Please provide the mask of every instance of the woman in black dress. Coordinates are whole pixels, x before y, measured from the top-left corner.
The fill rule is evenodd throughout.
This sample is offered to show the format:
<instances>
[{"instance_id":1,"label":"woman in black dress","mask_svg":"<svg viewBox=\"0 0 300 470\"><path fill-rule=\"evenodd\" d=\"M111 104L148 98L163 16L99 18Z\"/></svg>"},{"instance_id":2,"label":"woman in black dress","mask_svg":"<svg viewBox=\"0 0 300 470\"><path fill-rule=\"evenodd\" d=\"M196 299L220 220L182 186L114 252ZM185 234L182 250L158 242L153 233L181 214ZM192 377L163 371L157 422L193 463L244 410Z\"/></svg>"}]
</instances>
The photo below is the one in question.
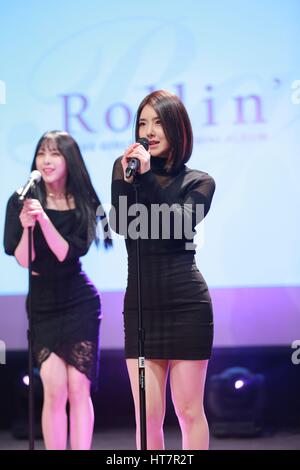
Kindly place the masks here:
<instances>
[{"instance_id":1,"label":"woman in black dress","mask_svg":"<svg viewBox=\"0 0 300 470\"><path fill-rule=\"evenodd\" d=\"M165 412L165 391L168 372L170 372L170 382L173 402L182 432L182 444L184 449L207 449L209 444L209 433L203 406L203 396L208 359L210 358L213 338L213 316L211 300L206 283L194 262L195 246L193 242L194 228L208 213L215 188L214 180L205 172L189 169L185 164L192 154L193 138L191 124L185 107L176 96L162 89L152 93L144 98L137 111L135 138L147 138L149 142L149 152L139 143L132 144L114 164L112 186L112 203L116 214L111 223L114 230L125 236L128 256L128 283L124 303L125 353L134 401L137 427L137 446L139 446L139 395L137 359L138 355L138 327L136 277L136 252L134 228L138 226L131 212L124 224L124 204L119 197L126 197L128 209L135 202L132 178L126 178L126 169L131 158L136 158L141 162L138 177L140 184L140 202L148 209L138 213L140 234L142 301L143 324L145 331L145 364L147 431L147 449L164 449L163 423ZM158 205L163 209L161 218L156 218ZM166 207L173 210L165 213Z\"/></svg>"},{"instance_id":2,"label":"woman in black dress","mask_svg":"<svg viewBox=\"0 0 300 470\"><path fill-rule=\"evenodd\" d=\"M40 171L42 179L31 198L26 199L23 206L20 205L17 192L12 195L8 202L6 217L4 243L6 253L15 257L21 266L28 267L28 227L33 227L32 300L32 321L33 347L40 371L44 392L44 399L42 415L42 427L46 449L65 449L67 444L67 434L68 426L66 410L67 399L70 405L70 444L72 449L90 449L94 419L93 407L90 395L90 385L97 377L99 347L98 342L101 314L100 297L96 288L81 269L80 257L86 254L92 241L99 241L96 230L96 209L101 206L99 199L93 187L78 145L70 135L61 131L52 131L44 134L38 142L31 169ZM106 247L112 243L107 231L104 241Z\"/></svg>"}]
</instances>

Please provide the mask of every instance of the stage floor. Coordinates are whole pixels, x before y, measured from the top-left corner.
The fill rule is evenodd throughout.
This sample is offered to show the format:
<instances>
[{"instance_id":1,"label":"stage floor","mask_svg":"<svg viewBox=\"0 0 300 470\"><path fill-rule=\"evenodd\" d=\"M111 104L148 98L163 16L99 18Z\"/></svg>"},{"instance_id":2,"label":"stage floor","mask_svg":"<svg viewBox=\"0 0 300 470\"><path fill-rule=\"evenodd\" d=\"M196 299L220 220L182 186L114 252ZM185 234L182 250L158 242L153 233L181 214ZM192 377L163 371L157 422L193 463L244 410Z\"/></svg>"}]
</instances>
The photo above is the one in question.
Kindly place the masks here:
<instances>
[{"instance_id":1,"label":"stage floor","mask_svg":"<svg viewBox=\"0 0 300 470\"><path fill-rule=\"evenodd\" d=\"M216 438L212 436L210 442L210 450L300 450L300 430L296 432L279 432L275 434L266 434L260 437L252 438ZM92 450L135 450L134 433L133 429L120 428L118 429L112 429L105 431L95 432L94 436ZM2 431L0 434L0 450L27 450L28 444L26 440L14 439L12 435L9 431ZM181 446L181 439L178 429L172 428L166 428L165 433L165 439L166 449L179 450ZM44 449L43 441L39 438L35 443L35 448L40 450Z\"/></svg>"}]
</instances>

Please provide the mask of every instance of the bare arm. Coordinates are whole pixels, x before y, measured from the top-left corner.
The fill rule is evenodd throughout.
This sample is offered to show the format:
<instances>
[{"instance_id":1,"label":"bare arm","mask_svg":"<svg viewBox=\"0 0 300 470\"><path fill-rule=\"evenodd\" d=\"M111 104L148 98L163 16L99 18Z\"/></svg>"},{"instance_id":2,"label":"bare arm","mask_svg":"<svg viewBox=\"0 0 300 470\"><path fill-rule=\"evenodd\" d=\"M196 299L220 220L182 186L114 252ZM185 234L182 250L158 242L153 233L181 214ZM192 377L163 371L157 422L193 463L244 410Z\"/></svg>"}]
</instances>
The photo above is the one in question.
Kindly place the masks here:
<instances>
[{"instance_id":1,"label":"bare arm","mask_svg":"<svg viewBox=\"0 0 300 470\"><path fill-rule=\"evenodd\" d=\"M20 265L27 268L28 266L28 231L29 233L28 227L27 227L23 229L23 233L19 243L15 250L14 255ZM35 253L33 243L32 244L32 262L35 258Z\"/></svg>"},{"instance_id":2,"label":"bare arm","mask_svg":"<svg viewBox=\"0 0 300 470\"><path fill-rule=\"evenodd\" d=\"M60 234L54 226L43 209L39 201L34 199L25 200L23 208L20 214L20 220L24 230L20 241L16 249L14 254L18 262L24 267L28 267L28 226L34 227L36 221L38 221L47 243L52 252L53 252L59 261L63 261L67 255L69 247L68 243ZM35 258L35 253L33 247L33 261Z\"/></svg>"},{"instance_id":3,"label":"bare arm","mask_svg":"<svg viewBox=\"0 0 300 470\"><path fill-rule=\"evenodd\" d=\"M37 199L28 199L28 214L36 218L39 223L44 236L47 243L50 249L54 254L60 262L64 261L68 252L69 248L69 244L61 235L57 230L43 209L40 203Z\"/></svg>"}]
</instances>

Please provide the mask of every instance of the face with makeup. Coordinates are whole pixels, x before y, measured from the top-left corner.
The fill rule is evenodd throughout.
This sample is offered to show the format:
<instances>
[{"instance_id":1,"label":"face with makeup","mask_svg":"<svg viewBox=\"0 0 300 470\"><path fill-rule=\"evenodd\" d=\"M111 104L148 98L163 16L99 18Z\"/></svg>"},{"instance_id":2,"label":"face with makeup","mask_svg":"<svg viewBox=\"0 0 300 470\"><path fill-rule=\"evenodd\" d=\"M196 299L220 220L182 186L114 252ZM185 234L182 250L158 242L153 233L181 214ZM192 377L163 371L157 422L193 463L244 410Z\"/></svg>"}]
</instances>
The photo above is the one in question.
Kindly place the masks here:
<instances>
[{"instance_id":1,"label":"face with makeup","mask_svg":"<svg viewBox=\"0 0 300 470\"><path fill-rule=\"evenodd\" d=\"M149 141L149 150L150 154L154 157L159 156L163 156L167 157L167 155L170 149L170 145L165 135L160 118L153 107L148 104L144 106L141 112L138 125L139 125L139 138L147 138Z\"/></svg>"},{"instance_id":2,"label":"face with makeup","mask_svg":"<svg viewBox=\"0 0 300 470\"><path fill-rule=\"evenodd\" d=\"M60 187L64 187L66 183L67 175L67 165L64 156L60 153L54 140L55 139L46 139L42 144L38 151L36 158L36 166L37 170L41 172L44 181L46 186L50 186L54 185Z\"/></svg>"}]
</instances>

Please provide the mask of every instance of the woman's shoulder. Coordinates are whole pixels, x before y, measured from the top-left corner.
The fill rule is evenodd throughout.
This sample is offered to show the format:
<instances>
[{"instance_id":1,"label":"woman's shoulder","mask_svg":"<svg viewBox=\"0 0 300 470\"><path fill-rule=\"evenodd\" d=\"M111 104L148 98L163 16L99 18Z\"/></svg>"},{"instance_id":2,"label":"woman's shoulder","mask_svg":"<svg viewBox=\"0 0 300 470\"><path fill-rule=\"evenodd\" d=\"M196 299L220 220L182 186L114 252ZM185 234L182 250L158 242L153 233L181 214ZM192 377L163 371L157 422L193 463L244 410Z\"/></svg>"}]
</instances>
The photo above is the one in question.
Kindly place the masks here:
<instances>
[{"instance_id":1,"label":"woman's shoulder","mask_svg":"<svg viewBox=\"0 0 300 470\"><path fill-rule=\"evenodd\" d=\"M116 166L121 166L121 161L123 157L123 155L122 155L118 157L117 157L114 162L113 166L115 167Z\"/></svg>"},{"instance_id":2,"label":"woman's shoulder","mask_svg":"<svg viewBox=\"0 0 300 470\"><path fill-rule=\"evenodd\" d=\"M186 175L187 178L191 181L201 184L206 184L211 185L215 187L215 181L213 177L211 175L204 171L196 169L193 169L186 167L185 171Z\"/></svg>"},{"instance_id":3,"label":"woman's shoulder","mask_svg":"<svg viewBox=\"0 0 300 470\"><path fill-rule=\"evenodd\" d=\"M113 166L112 175L113 180L122 179L123 179L123 170L121 161L123 157L124 156L119 156L114 162Z\"/></svg>"},{"instance_id":4,"label":"woman's shoulder","mask_svg":"<svg viewBox=\"0 0 300 470\"><path fill-rule=\"evenodd\" d=\"M21 210L22 205L20 201L19 202L19 197L22 191L22 188L21 188L17 190L9 197L7 204L7 207L13 208Z\"/></svg>"}]
</instances>

